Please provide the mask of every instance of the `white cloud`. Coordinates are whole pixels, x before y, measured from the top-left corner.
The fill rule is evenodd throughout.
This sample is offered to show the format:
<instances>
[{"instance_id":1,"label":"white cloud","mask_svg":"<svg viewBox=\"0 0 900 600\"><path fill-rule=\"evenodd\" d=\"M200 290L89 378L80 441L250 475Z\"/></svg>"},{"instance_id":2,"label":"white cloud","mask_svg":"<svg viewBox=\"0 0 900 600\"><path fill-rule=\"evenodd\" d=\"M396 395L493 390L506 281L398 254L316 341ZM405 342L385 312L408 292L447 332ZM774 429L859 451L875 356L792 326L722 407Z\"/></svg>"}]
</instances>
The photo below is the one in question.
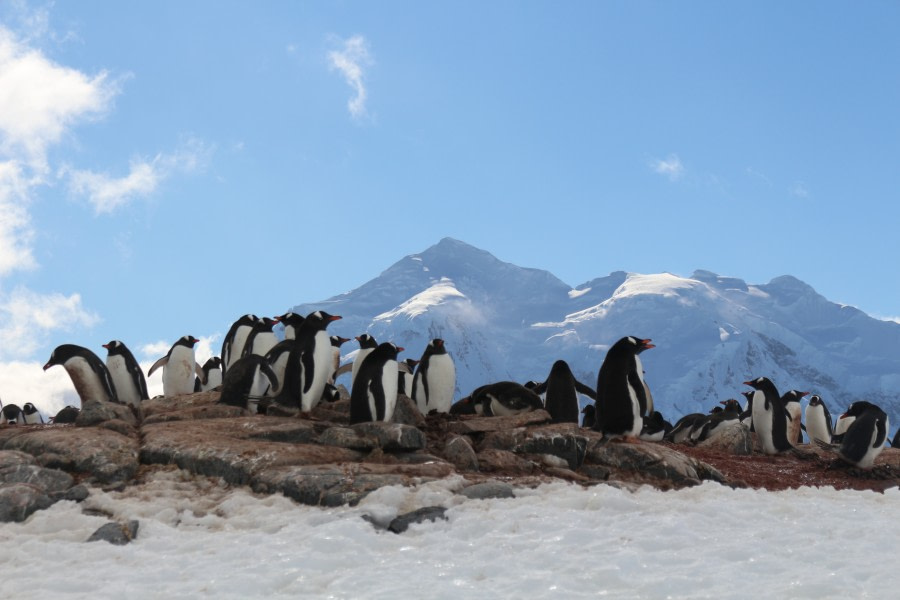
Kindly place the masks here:
<instances>
[{"instance_id":1,"label":"white cloud","mask_svg":"<svg viewBox=\"0 0 900 600\"><path fill-rule=\"evenodd\" d=\"M810 193L808 189L803 182L795 182L789 189L790 194L795 197L805 199L809 197Z\"/></svg>"},{"instance_id":2,"label":"white cloud","mask_svg":"<svg viewBox=\"0 0 900 600\"><path fill-rule=\"evenodd\" d=\"M652 161L651 168L658 174L667 176L672 181L678 180L682 175L684 171L684 168L677 154L671 154L665 159L657 159Z\"/></svg>"},{"instance_id":3,"label":"white cloud","mask_svg":"<svg viewBox=\"0 0 900 600\"><path fill-rule=\"evenodd\" d=\"M28 190L29 185L18 163L14 161L0 162L0 278L15 270L27 270L37 266L32 251L32 241L34 234L27 208Z\"/></svg>"},{"instance_id":4,"label":"white cloud","mask_svg":"<svg viewBox=\"0 0 900 600\"><path fill-rule=\"evenodd\" d=\"M342 41L343 49L329 52L330 68L341 72L349 86L354 90L355 94L348 102L348 110L355 119L366 115L367 90L364 83L363 67L373 63L365 37L357 35Z\"/></svg>"},{"instance_id":5,"label":"white cloud","mask_svg":"<svg viewBox=\"0 0 900 600\"><path fill-rule=\"evenodd\" d=\"M22 358L33 354L45 341L49 332L57 330L67 331L91 327L99 321L99 317L83 308L80 294L74 294L67 296L58 293L44 294L35 292L23 287L17 287L10 293L0 295L0 359Z\"/></svg>"},{"instance_id":6,"label":"white cloud","mask_svg":"<svg viewBox=\"0 0 900 600\"><path fill-rule=\"evenodd\" d=\"M70 192L76 195L85 197L94 208L96 214L109 213L137 198L146 197L155 192L161 182L177 172L188 173L204 168L208 162L212 149L201 141L192 137L174 152L167 154L159 154L151 160L132 160L128 175L117 178L107 174L64 167L60 172L60 177L68 179Z\"/></svg>"},{"instance_id":7,"label":"white cloud","mask_svg":"<svg viewBox=\"0 0 900 600\"><path fill-rule=\"evenodd\" d=\"M45 421L67 405L80 406L80 401L69 376L63 367L57 365L43 372L43 362L13 361L0 364L0 387L4 404L16 404L20 407L31 401L41 413Z\"/></svg>"}]
</instances>

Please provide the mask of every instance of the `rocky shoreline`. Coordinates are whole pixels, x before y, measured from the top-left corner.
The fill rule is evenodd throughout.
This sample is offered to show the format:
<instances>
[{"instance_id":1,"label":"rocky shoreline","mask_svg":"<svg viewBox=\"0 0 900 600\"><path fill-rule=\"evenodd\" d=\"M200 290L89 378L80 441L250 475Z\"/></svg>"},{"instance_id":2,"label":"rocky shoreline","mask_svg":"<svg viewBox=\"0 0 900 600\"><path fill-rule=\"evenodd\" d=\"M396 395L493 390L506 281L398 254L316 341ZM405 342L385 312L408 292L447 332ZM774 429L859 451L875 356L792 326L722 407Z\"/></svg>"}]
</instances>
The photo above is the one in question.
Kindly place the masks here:
<instances>
[{"instance_id":1,"label":"rocky shoreline","mask_svg":"<svg viewBox=\"0 0 900 600\"><path fill-rule=\"evenodd\" d=\"M251 415L246 410L217 403L218 391L144 401L140 417L123 405L97 405L85 408L75 425L21 425L0 427L0 521L20 521L60 500L80 501L88 497L91 487L122 489L139 482L155 470L179 468L198 476L218 478L231 485L248 487L259 494L282 494L302 504L317 506L354 505L373 490L390 485L408 486L457 475L467 482L461 493L474 498L512 495L512 489L561 479L585 486L608 484L631 488L646 484L664 490L691 486L707 480L730 486L779 490L811 485L880 491L900 485L900 449L885 448L872 472L846 468L821 450L804 447L805 455L764 456L754 449L753 437L743 426L698 447L662 443L609 443L599 433L570 424L553 424L543 409L509 417L454 416L435 413L424 419L405 395L399 398L394 422L349 425L349 402L346 398L294 417ZM128 538L128 528L119 528L114 535Z\"/></svg>"}]
</instances>

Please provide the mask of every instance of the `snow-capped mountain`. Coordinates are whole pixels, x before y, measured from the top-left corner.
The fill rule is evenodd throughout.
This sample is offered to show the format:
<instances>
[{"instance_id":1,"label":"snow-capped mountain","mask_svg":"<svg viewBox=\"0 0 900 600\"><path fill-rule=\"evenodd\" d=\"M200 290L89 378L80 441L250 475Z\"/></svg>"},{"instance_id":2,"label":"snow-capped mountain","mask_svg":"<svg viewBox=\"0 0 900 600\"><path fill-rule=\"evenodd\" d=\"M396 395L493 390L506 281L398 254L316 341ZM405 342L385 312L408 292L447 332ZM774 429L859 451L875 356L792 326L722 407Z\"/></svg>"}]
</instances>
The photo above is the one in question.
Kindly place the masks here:
<instances>
[{"instance_id":1,"label":"snow-capped mountain","mask_svg":"<svg viewBox=\"0 0 900 600\"><path fill-rule=\"evenodd\" d=\"M778 277L766 284L751 285L735 278L697 270L689 279L673 275L616 272L572 288L548 272L504 263L489 253L448 237L421 253L407 256L361 287L324 301L296 306L293 311L304 314L320 308L344 318L329 329L348 338L367 332L380 341L391 340L407 349L400 357L419 357L430 339L442 337L457 366L457 398L485 383L505 379L521 381L545 379L554 360L565 359L580 380L593 388L607 348L624 335L652 338L656 347L641 356L659 410L672 419L689 412L707 412L710 407L749 388L741 382L765 374L783 391L797 389L821 395L834 415L855 399L866 399L879 404L900 424L900 324L874 319L857 309L828 301L805 283L791 276ZM355 352L355 341L343 347L348 354Z\"/></svg>"}]
</instances>

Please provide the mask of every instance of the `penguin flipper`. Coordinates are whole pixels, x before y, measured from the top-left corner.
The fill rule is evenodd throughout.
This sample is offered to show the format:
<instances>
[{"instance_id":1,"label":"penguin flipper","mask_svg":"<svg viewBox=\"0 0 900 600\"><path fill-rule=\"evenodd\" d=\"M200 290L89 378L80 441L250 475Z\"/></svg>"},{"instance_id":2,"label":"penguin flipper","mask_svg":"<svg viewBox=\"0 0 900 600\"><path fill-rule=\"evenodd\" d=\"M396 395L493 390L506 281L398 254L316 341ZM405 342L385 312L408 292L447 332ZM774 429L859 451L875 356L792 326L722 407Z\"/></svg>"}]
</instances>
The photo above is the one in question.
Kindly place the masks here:
<instances>
[{"instance_id":1,"label":"penguin flipper","mask_svg":"<svg viewBox=\"0 0 900 600\"><path fill-rule=\"evenodd\" d=\"M260 369L263 375L269 380L270 384L273 394L276 394L280 392L280 383L276 374L267 362L260 362Z\"/></svg>"},{"instance_id":2,"label":"penguin flipper","mask_svg":"<svg viewBox=\"0 0 900 600\"><path fill-rule=\"evenodd\" d=\"M340 366L334 374L334 380L336 380L339 376L352 371L352 362Z\"/></svg>"},{"instance_id":3,"label":"penguin flipper","mask_svg":"<svg viewBox=\"0 0 900 600\"><path fill-rule=\"evenodd\" d=\"M170 355L166 355L157 360L150 368L148 371L148 376L152 376L152 375L157 369L162 367L166 365Z\"/></svg>"},{"instance_id":4,"label":"penguin flipper","mask_svg":"<svg viewBox=\"0 0 900 600\"><path fill-rule=\"evenodd\" d=\"M647 391L642 380L638 375L636 371L631 371L627 377L629 386L633 389L638 400L641 415L647 414L648 404L648 400L646 395Z\"/></svg>"},{"instance_id":5,"label":"penguin flipper","mask_svg":"<svg viewBox=\"0 0 900 600\"><path fill-rule=\"evenodd\" d=\"M538 384L533 387L532 391L539 395L544 394L547 389L547 381ZM576 388L578 384L576 380Z\"/></svg>"},{"instance_id":6,"label":"penguin flipper","mask_svg":"<svg viewBox=\"0 0 900 600\"><path fill-rule=\"evenodd\" d=\"M303 394L307 393L310 389L314 379L314 360L312 351L302 352L301 358L301 362L304 379L302 389Z\"/></svg>"},{"instance_id":7,"label":"penguin flipper","mask_svg":"<svg viewBox=\"0 0 900 600\"><path fill-rule=\"evenodd\" d=\"M205 374L200 364L195 361L195 373L199 378L203 379L205 378Z\"/></svg>"},{"instance_id":8,"label":"penguin flipper","mask_svg":"<svg viewBox=\"0 0 900 600\"><path fill-rule=\"evenodd\" d=\"M582 394L587 396L596 402L597 396L595 390L575 379L575 388L578 393Z\"/></svg>"},{"instance_id":9,"label":"penguin flipper","mask_svg":"<svg viewBox=\"0 0 900 600\"><path fill-rule=\"evenodd\" d=\"M409 365L404 362L400 361L398 361L398 370L403 373L410 374L414 372L410 369Z\"/></svg>"}]
</instances>

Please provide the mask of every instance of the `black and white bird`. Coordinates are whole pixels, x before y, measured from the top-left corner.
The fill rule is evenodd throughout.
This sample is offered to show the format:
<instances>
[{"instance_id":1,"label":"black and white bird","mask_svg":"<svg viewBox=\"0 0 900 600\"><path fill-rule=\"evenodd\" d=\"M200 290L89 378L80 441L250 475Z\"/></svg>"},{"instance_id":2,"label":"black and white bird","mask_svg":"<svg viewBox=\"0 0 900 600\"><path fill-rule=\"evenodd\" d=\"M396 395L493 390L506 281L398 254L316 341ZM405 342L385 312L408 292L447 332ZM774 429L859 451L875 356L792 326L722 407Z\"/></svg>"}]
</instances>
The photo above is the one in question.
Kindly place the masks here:
<instances>
[{"instance_id":1,"label":"black and white bird","mask_svg":"<svg viewBox=\"0 0 900 600\"><path fill-rule=\"evenodd\" d=\"M284 374L284 380L280 386L281 391L275 398L279 403L296 407L305 412L313 409L321 400L328 379L332 372L333 360L330 339L326 329L329 324L342 317L322 311L316 311L306 316L288 356Z\"/></svg>"},{"instance_id":2,"label":"black and white bird","mask_svg":"<svg viewBox=\"0 0 900 600\"><path fill-rule=\"evenodd\" d=\"M540 395L545 395L545 408L550 415L554 423L567 422L578 423L580 414L578 394L584 394L596 402L597 396L594 390L577 380L567 362L563 360L555 361L547 378L544 382L538 383L531 388L534 392Z\"/></svg>"},{"instance_id":3,"label":"black and white bird","mask_svg":"<svg viewBox=\"0 0 900 600\"><path fill-rule=\"evenodd\" d=\"M802 424L801 420L802 410L800 400L810 392L806 392L793 389L782 395L781 399L789 415L787 423L787 436L789 441L793 444L802 443Z\"/></svg>"},{"instance_id":4,"label":"black and white bird","mask_svg":"<svg viewBox=\"0 0 900 600\"><path fill-rule=\"evenodd\" d=\"M168 398L180 395L194 393L195 376L202 376L202 369L196 361L195 356L194 346L199 340L191 335L184 335L172 345L167 354L156 361L148 371L148 378L159 368L163 369L162 377L164 396Z\"/></svg>"},{"instance_id":5,"label":"black and white bird","mask_svg":"<svg viewBox=\"0 0 900 600\"><path fill-rule=\"evenodd\" d=\"M889 430L889 419L885 412L878 406L865 401L856 401L850 405L847 410L838 420L854 417L853 421L844 434L840 445L826 443L820 440L815 441L819 446L837 453L840 458L846 462L862 469L869 469L874 465L874 461L883 449Z\"/></svg>"},{"instance_id":6,"label":"black and white bird","mask_svg":"<svg viewBox=\"0 0 900 600\"><path fill-rule=\"evenodd\" d=\"M251 314L245 314L232 324L224 339L221 352L223 375L230 365L242 356L243 350L248 336L255 325L259 320L258 316Z\"/></svg>"},{"instance_id":7,"label":"black and white bird","mask_svg":"<svg viewBox=\"0 0 900 600\"><path fill-rule=\"evenodd\" d=\"M634 439L639 435L643 424L643 415L653 411L652 401L644 381L644 373L639 354L654 347L650 339L642 339L635 336L629 336L620 339L609 349L598 374L595 430L600 431L608 438L624 437Z\"/></svg>"},{"instance_id":8,"label":"black and white bird","mask_svg":"<svg viewBox=\"0 0 900 600\"><path fill-rule=\"evenodd\" d=\"M265 358L255 354L248 354L235 361L223 377L221 393L219 403L245 408L255 415L261 397L269 386L276 389L279 385L277 377Z\"/></svg>"},{"instance_id":9,"label":"black and white bird","mask_svg":"<svg viewBox=\"0 0 900 600\"><path fill-rule=\"evenodd\" d=\"M113 340L102 346L107 350L106 365L114 384L119 401L135 406L139 405L141 401L149 398L145 376L141 367L131 352L124 343L118 340Z\"/></svg>"},{"instance_id":10,"label":"black and white bird","mask_svg":"<svg viewBox=\"0 0 900 600\"><path fill-rule=\"evenodd\" d=\"M298 331L304 320L304 316L293 312L288 312L275 318L284 327L284 339L289 340L296 339L296 332Z\"/></svg>"},{"instance_id":11,"label":"black and white bird","mask_svg":"<svg viewBox=\"0 0 900 600\"><path fill-rule=\"evenodd\" d=\"M25 424L43 424L44 422L43 416L33 403L29 402L23 405L22 410L22 416Z\"/></svg>"},{"instance_id":12,"label":"black and white bird","mask_svg":"<svg viewBox=\"0 0 900 600\"><path fill-rule=\"evenodd\" d=\"M420 412L425 415L434 410L441 413L449 412L453 399L456 382L456 372L454 363L452 358L446 349L443 339L434 338L426 347L418 363L413 380L412 393L411 399L415 401Z\"/></svg>"},{"instance_id":13,"label":"black and white bird","mask_svg":"<svg viewBox=\"0 0 900 600\"><path fill-rule=\"evenodd\" d=\"M385 342L366 355L359 369L351 391L350 404L350 420L351 424L374 421L391 421L397 400L398 376L397 355L404 349L389 342Z\"/></svg>"},{"instance_id":14,"label":"black and white bird","mask_svg":"<svg viewBox=\"0 0 900 600\"><path fill-rule=\"evenodd\" d=\"M816 439L830 443L832 438L832 418L824 402L819 395L812 395L808 404L805 410L805 418L807 434L811 444Z\"/></svg>"},{"instance_id":15,"label":"black and white bird","mask_svg":"<svg viewBox=\"0 0 900 600\"><path fill-rule=\"evenodd\" d=\"M212 356L201 366L201 374L196 378L194 391L198 392L211 390L221 385L223 380L222 366L222 362L221 358L217 356Z\"/></svg>"},{"instance_id":16,"label":"black and white bird","mask_svg":"<svg viewBox=\"0 0 900 600\"><path fill-rule=\"evenodd\" d=\"M378 342L369 334L367 333L356 336L355 340L359 343L360 348L357 352L352 364L351 371L351 387L356 378L358 372L363 360L370 353L378 346Z\"/></svg>"},{"instance_id":17,"label":"black and white bird","mask_svg":"<svg viewBox=\"0 0 900 600\"><path fill-rule=\"evenodd\" d=\"M787 423L789 422L789 415L773 382L764 376L744 383L755 389L752 399L752 419L755 430L764 453L772 455L792 449L793 446L788 439Z\"/></svg>"},{"instance_id":18,"label":"black and white bird","mask_svg":"<svg viewBox=\"0 0 900 600\"><path fill-rule=\"evenodd\" d=\"M543 405L540 396L523 385L512 381L501 381L476 388L470 396L470 402L475 408L476 413L480 412L485 416L511 416L530 411L542 409Z\"/></svg>"},{"instance_id":19,"label":"black and white bird","mask_svg":"<svg viewBox=\"0 0 900 600\"><path fill-rule=\"evenodd\" d=\"M252 354L263 356L276 345L279 341L275 335L273 328L279 321L268 317L262 317L255 322L247 336L240 356L246 356Z\"/></svg>"},{"instance_id":20,"label":"black and white bird","mask_svg":"<svg viewBox=\"0 0 900 600\"><path fill-rule=\"evenodd\" d=\"M92 350L73 344L63 344L54 349L49 360L43 367L44 371L55 365L61 365L68 373L79 396L83 407L92 402L118 402L115 385L106 366Z\"/></svg>"},{"instance_id":21,"label":"black and white bird","mask_svg":"<svg viewBox=\"0 0 900 600\"><path fill-rule=\"evenodd\" d=\"M0 401L0 420L0 424L15 425L23 424L24 422L23 410L16 404L12 403L4 405Z\"/></svg>"}]
</instances>

